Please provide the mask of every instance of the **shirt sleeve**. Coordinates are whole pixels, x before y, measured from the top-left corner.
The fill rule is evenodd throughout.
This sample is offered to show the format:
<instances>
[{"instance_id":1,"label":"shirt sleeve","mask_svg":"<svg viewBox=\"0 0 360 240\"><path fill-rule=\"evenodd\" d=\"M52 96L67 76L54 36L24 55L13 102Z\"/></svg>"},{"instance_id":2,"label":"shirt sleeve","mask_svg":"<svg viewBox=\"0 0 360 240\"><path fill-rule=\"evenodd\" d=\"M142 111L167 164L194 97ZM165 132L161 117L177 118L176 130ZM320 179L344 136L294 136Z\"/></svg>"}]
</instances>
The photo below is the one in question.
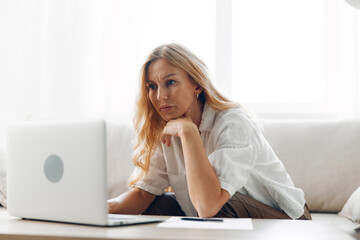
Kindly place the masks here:
<instances>
[{"instance_id":1,"label":"shirt sleeve","mask_svg":"<svg viewBox=\"0 0 360 240\"><path fill-rule=\"evenodd\" d=\"M150 160L150 164L148 172L141 180L134 185L134 187L136 187L158 196L164 193L164 190L169 187L169 180L168 176L166 172L166 166L163 152L162 151L161 147L158 147L154 153Z\"/></svg>"},{"instance_id":2,"label":"shirt sleeve","mask_svg":"<svg viewBox=\"0 0 360 240\"><path fill-rule=\"evenodd\" d=\"M213 132L212 132L214 139L215 150L207 156L215 171L221 186L224 190L228 191L231 196L245 185L254 168L256 156L258 146L255 135L256 135L255 131L249 119L241 119L237 121L226 122L220 121L214 125Z\"/></svg>"}]
</instances>

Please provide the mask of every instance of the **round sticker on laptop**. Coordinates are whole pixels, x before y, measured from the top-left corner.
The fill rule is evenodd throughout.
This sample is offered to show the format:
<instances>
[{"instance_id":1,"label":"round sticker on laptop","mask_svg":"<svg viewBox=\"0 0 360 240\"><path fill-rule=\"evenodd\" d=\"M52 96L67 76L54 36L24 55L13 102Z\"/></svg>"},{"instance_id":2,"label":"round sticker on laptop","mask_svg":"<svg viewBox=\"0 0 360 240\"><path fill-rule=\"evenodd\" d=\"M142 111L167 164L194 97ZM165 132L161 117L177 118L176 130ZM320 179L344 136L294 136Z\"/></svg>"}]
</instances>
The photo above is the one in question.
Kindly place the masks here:
<instances>
[{"instance_id":1,"label":"round sticker on laptop","mask_svg":"<svg viewBox=\"0 0 360 240\"><path fill-rule=\"evenodd\" d=\"M59 181L62 177L63 176L64 168L63 163L60 157L56 155L50 155L46 160L44 166L44 172L47 179L51 182L55 183Z\"/></svg>"}]
</instances>

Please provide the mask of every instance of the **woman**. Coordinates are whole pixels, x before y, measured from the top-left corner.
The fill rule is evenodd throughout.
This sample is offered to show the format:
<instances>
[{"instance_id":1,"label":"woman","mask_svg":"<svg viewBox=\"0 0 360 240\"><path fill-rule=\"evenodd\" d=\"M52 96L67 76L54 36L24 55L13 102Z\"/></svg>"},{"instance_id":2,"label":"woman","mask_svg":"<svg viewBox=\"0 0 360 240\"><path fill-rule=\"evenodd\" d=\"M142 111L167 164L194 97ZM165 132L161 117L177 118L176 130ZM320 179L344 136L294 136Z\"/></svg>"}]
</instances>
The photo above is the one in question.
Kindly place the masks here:
<instances>
[{"instance_id":1,"label":"woman","mask_svg":"<svg viewBox=\"0 0 360 240\"><path fill-rule=\"evenodd\" d=\"M274 153L255 122L241 106L232 102L220 94L210 82L205 64L191 52L177 43L158 46L150 55L142 70L139 96L137 102L137 112L135 118L135 125L137 136L133 160L136 168L130 183L132 189L116 198L108 201L109 213L142 214L212 217L279 218L312 219L305 204L303 191L295 187L281 162ZM164 193L171 186L174 194Z\"/></svg>"}]
</instances>

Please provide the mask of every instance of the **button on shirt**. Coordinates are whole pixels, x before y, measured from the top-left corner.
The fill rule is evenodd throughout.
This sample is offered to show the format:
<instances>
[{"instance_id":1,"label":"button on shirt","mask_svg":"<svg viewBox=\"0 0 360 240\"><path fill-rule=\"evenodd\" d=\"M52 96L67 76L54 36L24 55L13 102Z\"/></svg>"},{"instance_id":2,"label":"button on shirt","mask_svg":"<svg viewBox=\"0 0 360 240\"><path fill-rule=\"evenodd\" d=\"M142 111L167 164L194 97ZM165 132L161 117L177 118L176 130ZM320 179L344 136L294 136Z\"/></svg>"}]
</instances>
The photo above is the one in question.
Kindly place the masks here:
<instances>
[{"instance_id":1,"label":"button on shirt","mask_svg":"<svg viewBox=\"0 0 360 240\"><path fill-rule=\"evenodd\" d=\"M234 107L228 110L216 111L205 103L199 128L204 148L208 156L208 160L214 169L219 180L222 189L226 190L231 196L236 192L240 192L274 208L284 211L289 217L296 219L303 215L305 202L303 190L295 187L283 164L275 154L267 141L262 134L260 128L244 109L240 106ZM147 175L134 186L156 195L164 194L164 189L172 186L176 199L184 212L188 216L197 216L197 212L191 203L186 178L184 157L180 138L172 136L171 147L161 143L151 158L150 165Z\"/></svg>"}]
</instances>

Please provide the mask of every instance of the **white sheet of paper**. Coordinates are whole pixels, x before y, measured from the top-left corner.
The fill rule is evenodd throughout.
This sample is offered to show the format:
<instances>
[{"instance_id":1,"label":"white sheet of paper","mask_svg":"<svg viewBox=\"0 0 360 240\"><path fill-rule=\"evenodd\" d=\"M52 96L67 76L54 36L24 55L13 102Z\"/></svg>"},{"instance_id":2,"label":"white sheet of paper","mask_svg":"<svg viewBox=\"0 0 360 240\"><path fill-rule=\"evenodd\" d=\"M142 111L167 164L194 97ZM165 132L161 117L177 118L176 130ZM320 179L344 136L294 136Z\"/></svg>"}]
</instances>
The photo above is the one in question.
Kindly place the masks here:
<instances>
[{"instance_id":1,"label":"white sheet of paper","mask_svg":"<svg viewBox=\"0 0 360 240\"><path fill-rule=\"evenodd\" d=\"M157 227L164 228L180 228L203 229L215 229L238 230L252 230L253 228L252 222L250 218L225 218L224 217L223 222L213 222L209 221L205 222L199 221L195 221L181 220L181 217L171 217L169 218L163 222L157 225Z\"/></svg>"}]
</instances>

